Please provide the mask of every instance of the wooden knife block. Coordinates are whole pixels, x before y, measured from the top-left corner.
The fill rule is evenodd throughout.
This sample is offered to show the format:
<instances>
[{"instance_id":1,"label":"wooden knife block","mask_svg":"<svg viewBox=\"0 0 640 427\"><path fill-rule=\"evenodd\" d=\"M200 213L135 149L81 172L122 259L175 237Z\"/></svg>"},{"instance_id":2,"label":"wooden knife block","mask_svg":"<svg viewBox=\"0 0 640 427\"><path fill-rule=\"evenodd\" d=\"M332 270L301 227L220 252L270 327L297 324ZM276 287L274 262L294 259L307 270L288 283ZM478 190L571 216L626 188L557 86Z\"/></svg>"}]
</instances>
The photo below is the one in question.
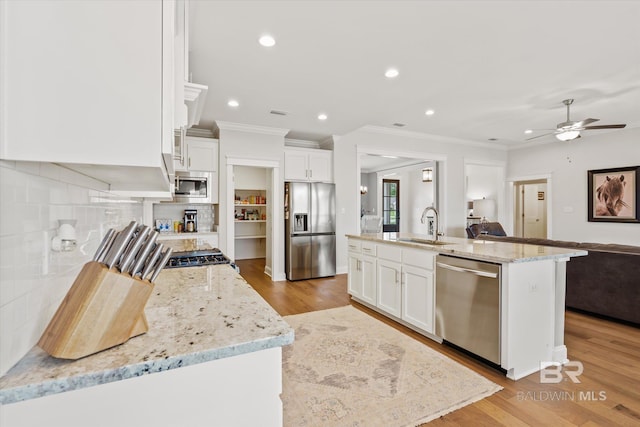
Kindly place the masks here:
<instances>
[{"instance_id":1,"label":"wooden knife block","mask_svg":"<svg viewBox=\"0 0 640 427\"><path fill-rule=\"evenodd\" d=\"M52 356L65 359L77 359L123 343L130 338L147 332L148 325L144 312L144 308L153 288L153 284L110 269L98 262L92 261L85 264L37 344Z\"/></svg>"}]
</instances>

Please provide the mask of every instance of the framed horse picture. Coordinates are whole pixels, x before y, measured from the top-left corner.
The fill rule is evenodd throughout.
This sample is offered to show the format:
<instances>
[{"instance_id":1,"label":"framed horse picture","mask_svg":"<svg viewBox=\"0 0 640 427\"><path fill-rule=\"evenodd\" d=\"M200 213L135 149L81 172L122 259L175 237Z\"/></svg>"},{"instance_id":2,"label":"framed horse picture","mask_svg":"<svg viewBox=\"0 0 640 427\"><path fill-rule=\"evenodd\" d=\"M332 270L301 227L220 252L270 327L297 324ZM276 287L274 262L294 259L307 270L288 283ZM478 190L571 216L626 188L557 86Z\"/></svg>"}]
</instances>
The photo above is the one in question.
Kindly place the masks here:
<instances>
[{"instance_id":1,"label":"framed horse picture","mask_svg":"<svg viewBox=\"0 0 640 427\"><path fill-rule=\"evenodd\" d=\"M640 166L632 166L588 171L588 222L609 222L640 223L640 187L638 183L640 175Z\"/></svg>"}]
</instances>

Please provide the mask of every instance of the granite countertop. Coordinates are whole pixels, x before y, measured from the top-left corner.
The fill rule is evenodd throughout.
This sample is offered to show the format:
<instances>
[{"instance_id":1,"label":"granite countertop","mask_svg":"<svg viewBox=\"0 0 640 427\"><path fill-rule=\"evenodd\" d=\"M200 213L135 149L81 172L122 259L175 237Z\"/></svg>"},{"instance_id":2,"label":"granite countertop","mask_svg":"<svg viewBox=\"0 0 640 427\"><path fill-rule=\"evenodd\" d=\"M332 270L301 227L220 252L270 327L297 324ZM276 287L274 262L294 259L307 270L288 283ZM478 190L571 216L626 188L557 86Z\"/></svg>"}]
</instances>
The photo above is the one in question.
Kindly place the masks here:
<instances>
[{"instance_id":1,"label":"granite countertop","mask_svg":"<svg viewBox=\"0 0 640 427\"><path fill-rule=\"evenodd\" d=\"M428 250L451 255L498 263L515 263L536 261L546 259L557 259L581 256L585 256L589 253L584 250L519 243L488 241L444 236L440 239L451 244L441 245L430 245L405 241L402 240L414 238L428 240L431 236L409 233L363 233L361 234L347 234L346 237L399 245L403 246Z\"/></svg>"},{"instance_id":2,"label":"granite countertop","mask_svg":"<svg viewBox=\"0 0 640 427\"><path fill-rule=\"evenodd\" d=\"M294 331L235 270L226 265L214 265L205 267L165 269L159 276L145 310L149 326L149 331L120 345L75 361L53 358L36 346L17 364L0 379L0 403L5 404L130 378L290 344L294 338Z\"/></svg>"}]
</instances>

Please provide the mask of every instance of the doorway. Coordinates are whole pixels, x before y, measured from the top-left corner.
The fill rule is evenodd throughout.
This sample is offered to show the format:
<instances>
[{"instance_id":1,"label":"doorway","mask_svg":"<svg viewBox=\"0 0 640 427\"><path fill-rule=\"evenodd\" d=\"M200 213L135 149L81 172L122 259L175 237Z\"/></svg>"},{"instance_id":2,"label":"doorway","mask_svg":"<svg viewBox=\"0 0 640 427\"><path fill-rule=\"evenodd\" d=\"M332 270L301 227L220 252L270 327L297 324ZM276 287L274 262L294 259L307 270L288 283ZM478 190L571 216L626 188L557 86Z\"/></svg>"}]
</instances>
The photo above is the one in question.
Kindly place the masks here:
<instances>
[{"instance_id":1,"label":"doorway","mask_svg":"<svg viewBox=\"0 0 640 427\"><path fill-rule=\"evenodd\" d=\"M546 179L531 181L524 181L514 182L514 188L515 194L514 200L515 204L514 208L515 218L514 235L518 237L533 238L547 238L548 234L547 220L548 200L548 193L547 188L548 184Z\"/></svg>"},{"instance_id":2,"label":"doorway","mask_svg":"<svg viewBox=\"0 0 640 427\"><path fill-rule=\"evenodd\" d=\"M226 206L220 208L221 214L220 223L225 225L223 230L219 230L221 242L225 240L223 251L235 259L236 253L236 242L241 246L251 245L256 248L264 247L265 269L264 273L271 276L273 280L285 280L282 231L282 214L278 207L282 206L282 184L278 160L255 159L227 156L225 183L221 183L221 194L224 187L224 192L221 196L221 202L225 201ZM238 188L253 190L248 193L240 196L241 202L248 197L248 205L252 201L251 196L262 196L261 203L252 203L260 206L240 206L239 214L244 216L243 207L248 219L239 221L260 221L262 230L251 230L245 228L254 226L240 222L237 228L246 227L239 231L248 233L240 235L240 239L236 240L236 184ZM239 167L247 167L243 171L253 171L257 175L249 174L254 177L260 176L258 180L264 180L261 186L257 186L256 179L248 178L253 182L249 184L241 182L236 183L234 171ZM261 219L264 212L266 219ZM256 191L265 188L264 192Z\"/></svg>"},{"instance_id":3,"label":"doorway","mask_svg":"<svg viewBox=\"0 0 640 427\"><path fill-rule=\"evenodd\" d=\"M383 232L399 232L400 216L400 209L399 211L400 203L400 180L383 179L382 205L383 215Z\"/></svg>"}]
</instances>

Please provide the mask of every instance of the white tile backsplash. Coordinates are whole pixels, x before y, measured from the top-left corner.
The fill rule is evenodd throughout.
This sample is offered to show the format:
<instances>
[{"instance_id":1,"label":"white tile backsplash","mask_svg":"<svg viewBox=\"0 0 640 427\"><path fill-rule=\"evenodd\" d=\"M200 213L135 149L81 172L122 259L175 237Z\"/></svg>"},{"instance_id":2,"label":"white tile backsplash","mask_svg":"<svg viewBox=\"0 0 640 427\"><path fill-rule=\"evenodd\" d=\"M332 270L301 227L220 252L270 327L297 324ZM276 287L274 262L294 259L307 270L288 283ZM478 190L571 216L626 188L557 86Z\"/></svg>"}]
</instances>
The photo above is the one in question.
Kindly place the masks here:
<instances>
[{"instance_id":1,"label":"white tile backsplash","mask_svg":"<svg viewBox=\"0 0 640 427\"><path fill-rule=\"evenodd\" d=\"M108 193L105 184L55 164L24 162L0 161L0 375L4 374L35 345L82 267L93 255L102 237L109 228L121 229L133 219L142 221L142 204L132 200L124 200ZM53 252L50 248L51 239L56 235L59 219L76 219L77 248L72 252Z\"/></svg>"}]
</instances>

